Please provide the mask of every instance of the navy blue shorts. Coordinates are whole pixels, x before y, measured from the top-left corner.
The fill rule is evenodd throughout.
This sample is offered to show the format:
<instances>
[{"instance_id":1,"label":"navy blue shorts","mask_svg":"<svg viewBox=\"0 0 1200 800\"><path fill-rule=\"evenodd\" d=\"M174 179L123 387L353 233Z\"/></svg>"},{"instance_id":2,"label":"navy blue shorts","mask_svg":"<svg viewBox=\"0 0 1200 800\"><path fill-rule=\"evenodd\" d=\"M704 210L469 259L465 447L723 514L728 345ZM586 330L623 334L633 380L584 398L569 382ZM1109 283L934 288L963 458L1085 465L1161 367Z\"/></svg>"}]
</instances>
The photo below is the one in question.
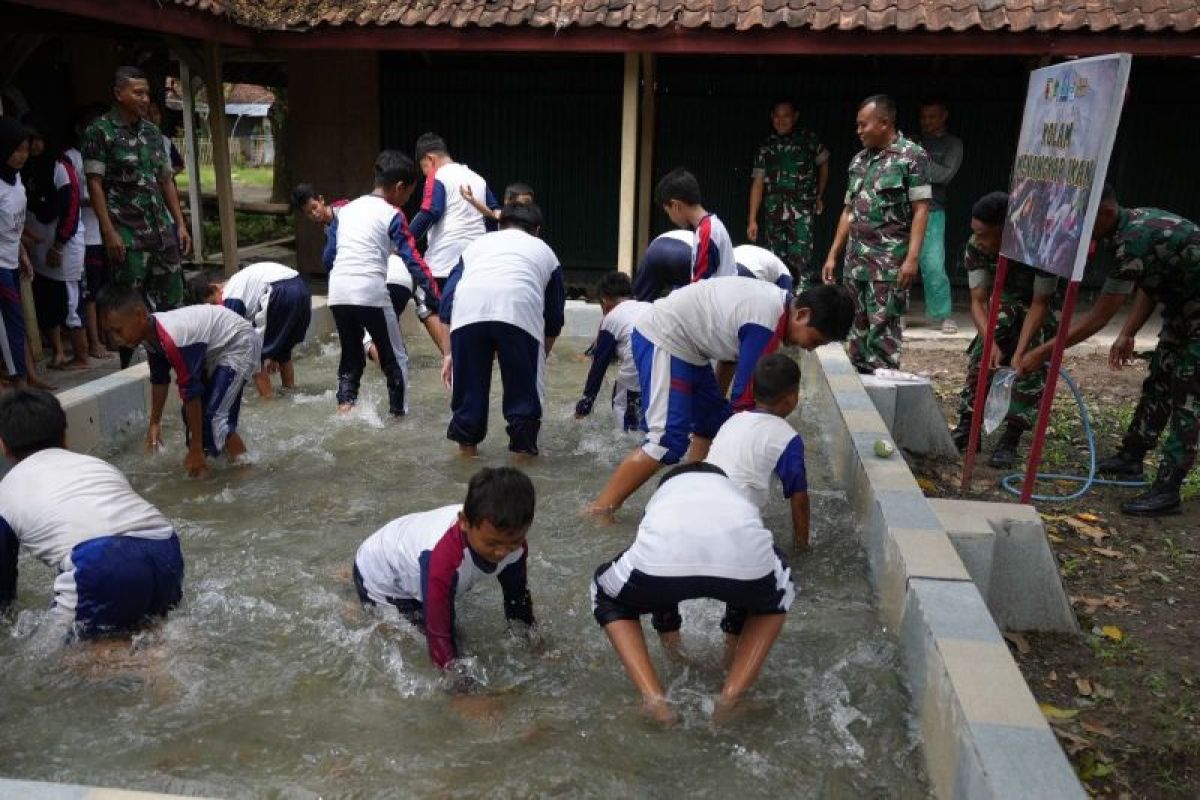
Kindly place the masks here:
<instances>
[{"instance_id":1,"label":"navy blue shorts","mask_svg":"<svg viewBox=\"0 0 1200 800\"><path fill-rule=\"evenodd\" d=\"M272 283L268 303L262 351L262 361L271 360L277 363L291 362L293 349L304 341L311 319L311 294L302 276L297 276Z\"/></svg>"},{"instance_id":2,"label":"navy blue shorts","mask_svg":"<svg viewBox=\"0 0 1200 800\"><path fill-rule=\"evenodd\" d=\"M226 365L218 365L205 381L202 401L203 413L203 451L211 458L223 452L228 436L237 431L246 376ZM187 418L186 403L181 411L185 424L185 442L190 443L191 432L186 425Z\"/></svg>"},{"instance_id":3,"label":"navy blue shorts","mask_svg":"<svg viewBox=\"0 0 1200 800\"><path fill-rule=\"evenodd\" d=\"M423 630L424 626L423 604L417 600L409 598L402 598L386 597L386 601L397 609L401 615L411 623ZM355 563L352 570L353 581L360 602L366 607L375 607L379 604L371 597L366 588L361 572Z\"/></svg>"},{"instance_id":4,"label":"navy blue shorts","mask_svg":"<svg viewBox=\"0 0 1200 800\"><path fill-rule=\"evenodd\" d=\"M68 591L72 582L76 596L75 622L78 635L86 637L133 629L151 619L164 617L181 601L184 563L178 537L173 533L168 539L149 539L132 536L105 536L83 542L72 550L71 558L74 568L70 573L63 573L56 582L56 590Z\"/></svg>"}]
</instances>

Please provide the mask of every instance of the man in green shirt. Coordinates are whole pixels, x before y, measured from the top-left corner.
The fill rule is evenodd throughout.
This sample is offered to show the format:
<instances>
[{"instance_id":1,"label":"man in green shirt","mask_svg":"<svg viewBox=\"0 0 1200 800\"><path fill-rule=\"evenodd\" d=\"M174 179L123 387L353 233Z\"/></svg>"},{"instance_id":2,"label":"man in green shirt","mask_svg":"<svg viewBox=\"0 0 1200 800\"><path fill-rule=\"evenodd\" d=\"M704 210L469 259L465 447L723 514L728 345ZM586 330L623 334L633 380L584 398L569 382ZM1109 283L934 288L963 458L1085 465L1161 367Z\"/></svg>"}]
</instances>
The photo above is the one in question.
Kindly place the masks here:
<instances>
[{"instance_id":1,"label":"man in green shirt","mask_svg":"<svg viewBox=\"0 0 1200 800\"><path fill-rule=\"evenodd\" d=\"M1087 339L1106 325L1131 295L1136 296L1133 307L1110 351L1110 367L1119 368L1132 359L1135 336L1161 302L1163 325L1137 407L1118 453L1098 464L1098 472L1132 479L1142 476L1144 455L1155 446L1163 429L1169 427L1155 481L1148 491L1122 504L1123 513L1153 516L1176 511L1180 504L1180 487L1195 462L1200 431L1200 226L1171 213L1152 208L1121 208L1112 186L1105 185L1091 238L1106 243L1116 263L1091 311L1073 324L1067 336L1066 347ZM1021 361L1021 372L1032 372L1052 355L1052 342L1030 351Z\"/></svg>"},{"instance_id":2,"label":"man in green shirt","mask_svg":"<svg viewBox=\"0 0 1200 800\"><path fill-rule=\"evenodd\" d=\"M800 292L820 281L813 260L813 238L815 217L824 211L823 196L828 180L828 152L812 131L796 127L799 116L796 102L784 99L776 102L772 108L771 121L774 132L758 149L753 164L747 228L747 237L752 242L758 242L758 212L763 206L767 247L787 265Z\"/></svg>"},{"instance_id":3,"label":"man in green shirt","mask_svg":"<svg viewBox=\"0 0 1200 800\"><path fill-rule=\"evenodd\" d=\"M150 103L149 83L144 73L133 67L119 67L114 76L114 107L86 128L80 147L90 196L99 224L114 284L140 288L155 310L166 310L180 305L183 299L181 256L190 252L191 242L179 203L172 169L164 151L162 133L146 116ZM122 366L127 365L131 353L122 352Z\"/></svg>"},{"instance_id":4,"label":"man in green shirt","mask_svg":"<svg viewBox=\"0 0 1200 800\"><path fill-rule=\"evenodd\" d=\"M908 289L918 273L918 258L925 233L932 193L927 152L896 129L896 104L887 95L874 95L861 102L857 115L857 132L864 147L850 163L848 187L836 234L821 275L826 283L833 283L838 258L845 248L844 274L846 283L856 296L856 314L846 346L853 365L862 373L871 373L878 368L899 369L904 314L907 308Z\"/></svg>"}]
</instances>

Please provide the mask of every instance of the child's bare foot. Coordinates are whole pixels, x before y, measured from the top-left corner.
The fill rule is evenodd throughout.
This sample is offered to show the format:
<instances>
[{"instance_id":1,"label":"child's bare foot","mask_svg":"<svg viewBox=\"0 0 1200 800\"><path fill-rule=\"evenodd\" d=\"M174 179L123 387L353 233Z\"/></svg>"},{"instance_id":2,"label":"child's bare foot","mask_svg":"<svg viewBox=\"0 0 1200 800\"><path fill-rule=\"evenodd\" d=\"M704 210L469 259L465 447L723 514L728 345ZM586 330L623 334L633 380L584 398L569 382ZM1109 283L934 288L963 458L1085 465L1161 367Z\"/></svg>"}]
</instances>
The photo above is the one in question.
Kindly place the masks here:
<instances>
[{"instance_id":1,"label":"child's bare foot","mask_svg":"<svg viewBox=\"0 0 1200 800\"><path fill-rule=\"evenodd\" d=\"M30 387L49 391L54 391L58 389L58 385L50 383L31 373L30 373L26 377L27 382Z\"/></svg>"},{"instance_id":2,"label":"child's bare foot","mask_svg":"<svg viewBox=\"0 0 1200 800\"><path fill-rule=\"evenodd\" d=\"M73 360L63 363L60 368L67 371L74 370L82 370L90 368L90 363L85 359L81 361L77 359L71 359Z\"/></svg>"},{"instance_id":3,"label":"child's bare foot","mask_svg":"<svg viewBox=\"0 0 1200 800\"><path fill-rule=\"evenodd\" d=\"M642 710L654 720L660 724L667 726L672 726L678 722L678 717L670 706L665 697L647 697L643 699Z\"/></svg>"},{"instance_id":4,"label":"child's bare foot","mask_svg":"<svg viewBox=\"0 0 1200 800\"><path fill-rule=\"evenodd\" d=\"M458 694L451 697L449 706L461 717L468 720L484 722L494 721L501 713L503 703L499 697L488 694Z\"/></svg>"},{"instance_id":5,"label":"child's bare foot","mask_svg":"<svg viewBox=\"0 0 1200 800\"><path fill-rule=\"evenodd\" d=\"M228 459L231 463L235 462L248 451L246 446L238 433L234 432L228 435L225 444L225 452Z\"/></svg>"},{"instance_id":6,"label":"child's bare foot","mask_svg":"<svg viewBox=\"0 0 1200 800\"><path fill-rule=\"evenodd\" d=\"M478 458L478 447L474 445L459 444L459 450L458 455L462 458Z\"/></svg>"},{"instance_id":7,"label":"child's bare foot","mask_svg":"<svg viewBox=\"0 0 1200 800\"><path fill-rule=\"evenodd\" d=\"M534 454L525 452L512 452L510 455L510 464L513 466L527 466L535 462L537 457Z\"/></svg>"},{"instance_id":8,"label":"child's bare foot","mask_svg":"<svg viewBox=\"0 0 1200 800\"><path fill-rule=\"evenodd\" d=\"M340 415L347 415L352 411L354 407L354 403L342 403L337 406L337 413Z\"/></svg>"},{"instance_id":9,"label":"child's bare foot","mask_svg":"<svg viewBox=\"0 0 1200 800\"><path fill-rule=\"evenodd\" d=\"M115 354L102 347L98 347L89 350L89 356L97 359L104 360L113 358Z\"/></svg>"}]
</instances>

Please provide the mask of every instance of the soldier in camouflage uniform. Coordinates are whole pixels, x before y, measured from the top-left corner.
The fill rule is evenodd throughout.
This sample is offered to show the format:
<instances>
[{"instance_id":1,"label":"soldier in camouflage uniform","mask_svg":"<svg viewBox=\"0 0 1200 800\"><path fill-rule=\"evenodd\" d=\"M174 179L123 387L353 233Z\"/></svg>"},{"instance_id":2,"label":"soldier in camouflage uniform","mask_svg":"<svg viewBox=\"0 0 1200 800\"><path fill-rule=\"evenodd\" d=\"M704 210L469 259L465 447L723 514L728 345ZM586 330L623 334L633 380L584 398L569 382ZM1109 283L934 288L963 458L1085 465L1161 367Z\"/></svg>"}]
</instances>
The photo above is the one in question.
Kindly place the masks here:
<instances>
[{"instance_id":1,"label":"soldier in camouflage uniform","mask_svg":"<svg viewBox=\"0 0 1200 800\"><path fill-rule=\"evenodd\" d=\"M821 274L825 283L833 283L839 254L846 248L844 271L846 283L856 297L856 315L846 346L852 362L861 373L870 373L879 368L899 368L903 317L907 309L908 289L918 273L918 258L929 212L932 190L929 177L929 159L924 150L895 129L896 106L890 97L875 94L858 106L857 130L864 147L852 160L849 170L849 182L836 235Z\"/></svg>"},{"instance_id":2,"label":"soldier in camouflage uniform","mask_svg":"<svg viewBox=\"0 0 1200 800\"><path fill-rule=\"evenodd\" d=\"M967 447L975 400L985 332L988 321L991 289L994 283L999 249L1009 197L1005 192L992 192L977 201L972 210L972 235L965 248L963 262L969 280L972 318L978 332L968 348L969 366L960 398L958 426L951 433L960 452ZM1058 278L1021 263L1010 262L1001 292L999 313L989 371L1019 360L1028 349L1053 339L1057 329L1054 306ZM1023 376L1014 384L1004 432L989 460L991 466L1004 469L1013 465L1022 434L1033 427L1046 378L1046 369L1040 369Z\"/></svg>"},{"instance_id":3,"label":"soldier in camouflage uniform","mask_svg":"<svg viewBox=\"0 0 1200 800\"><path fill-rule=\"evenodd\" d=\"M114 78L115 106L97 119L85 130L80 147L92 202L98 218L113 283L141 288L153 310L166 310L180 305L183 298L181 255L189 252L191 243L180 208L171 166L166 159L160 130L144 117L150 105L149 84L143 72L131 67L120 67ZM122 363L126 365L132 352L122 351Z\"/></svg>"},{"instance_id":4,"label":"soldier in camouflage uniform","mask_svg":"<svg viewBox=\"0 0 1200 800\"><path fill-rule=\"evenodd\" d=\"M1134 305L1110 353L1110 365L1117 368L1132 359L1135 336L1159 303L1163 304L1163 325L1134 417L1118 452L1098 465L1099 470L1110 475L1140 477L1146 452L1154 447L1163 429L1169 427L1156 478L1149 490L1121 505L1123 513L1157 515L1175 511L1180 505L1180 487L1195 462L1200 431L1200 226L1176 215L1153 208L1121 209L1112 188L1106 185L1091 238L1107 242L1116 263L1091 311L1071 327L1066 346L1082 341L1104 327L1131 294L1136 294ZM1050 344L1030 352L1021 363L1022 370L1031 370L1050 356Z\"/></svg>"},{"instance_id":5,"label":"soldier in camouflage uniform","mask_svg":"<svg viewBox=\"0 0 1200 800\"><path fill-rule=\"evenodd\" d=\"M823 196L828 180L828 152L812 131L797 128L798 108L794 101L782 100L773 105L771 120L774 134L768 137L759 148L754 159L748 216L747 235L751 242L758 242L758 213L761 205L764 209L766 246L787 265L800 292L819 281L813 258L814 218L824 211Z\"/></svg>"}]
</instances>

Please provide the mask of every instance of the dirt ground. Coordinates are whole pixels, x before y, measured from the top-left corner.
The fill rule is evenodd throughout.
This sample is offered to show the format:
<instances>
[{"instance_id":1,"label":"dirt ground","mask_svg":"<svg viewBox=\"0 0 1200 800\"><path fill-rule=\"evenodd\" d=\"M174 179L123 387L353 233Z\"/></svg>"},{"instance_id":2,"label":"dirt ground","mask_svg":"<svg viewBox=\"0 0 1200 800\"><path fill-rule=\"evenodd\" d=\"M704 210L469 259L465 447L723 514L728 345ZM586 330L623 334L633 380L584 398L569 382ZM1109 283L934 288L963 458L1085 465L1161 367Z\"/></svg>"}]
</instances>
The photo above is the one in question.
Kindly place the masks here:
<instances>
[{"instance_id":1,"label":"dirt ground","mask_svg":"<svg viewBox=\"0 0 1200 800\"><path fill-rule=\"evenodd\" d=\"M1083 632L1081 637L1040 634L1006 634L1010 647L1031 688L1087 789L1098 797L1200 798L1200 597L1193 582L1200 567L1200 476L1195 469L1184 489L1183 513L1152 520L1121 515L1118 504L1140 490L1099 486L1075 502L1035 502L1046 524L1064 583ZM1145 371L1145 361L1115 373L1102 356L1068 357L1066 367L1081 387L1093 417L1101 457L1114 451L1136 404ZM1003 474L986 465L993 441L985 441L970 493L960 494L961 462L945 464L909 460L924 490L931 496L1016 501L997 485ZM1058 391L1041 472L1087 473L1087 447L1073 399L1064 386ZM957 401L967 362L961 352L912 350L905 351L903 369L931 377L950 425L957 419ZM1070 493L1073 485L1039 484L1039 492ZM1028 434L1020 455L1028 455ZM1156 462L1148 461L1148 474L1152 475Z\"/></svg>"}]
</instances>

